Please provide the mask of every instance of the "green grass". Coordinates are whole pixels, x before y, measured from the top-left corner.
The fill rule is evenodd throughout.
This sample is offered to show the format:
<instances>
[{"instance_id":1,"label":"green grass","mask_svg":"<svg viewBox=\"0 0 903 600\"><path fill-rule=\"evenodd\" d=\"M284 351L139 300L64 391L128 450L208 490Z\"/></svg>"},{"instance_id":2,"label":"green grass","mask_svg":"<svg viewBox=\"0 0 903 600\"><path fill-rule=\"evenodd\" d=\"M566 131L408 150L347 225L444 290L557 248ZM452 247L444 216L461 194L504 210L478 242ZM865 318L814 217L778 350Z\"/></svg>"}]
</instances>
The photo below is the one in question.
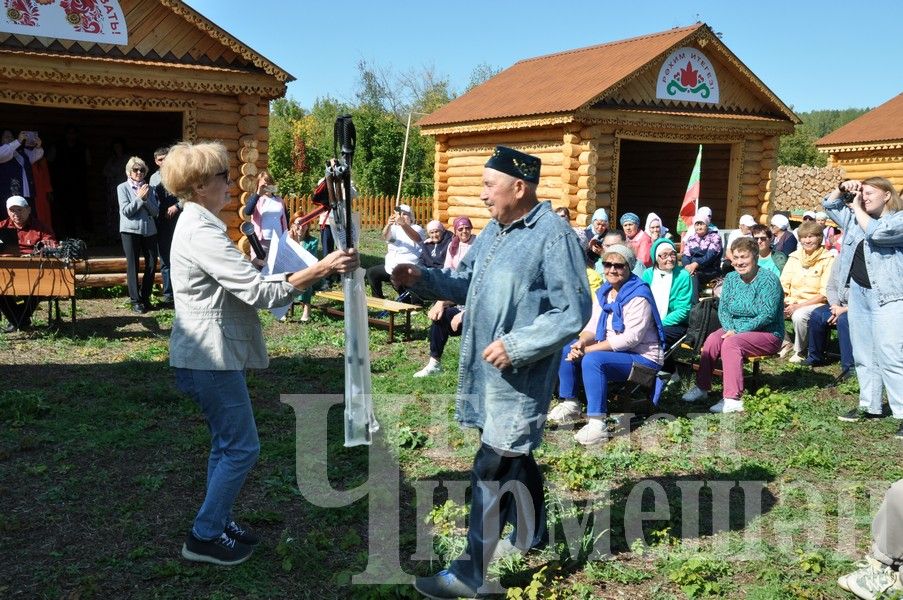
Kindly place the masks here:
<instances>
[{"instance_id":1,"label":"green grass","mask_svg":"<svg viewBox=\"0 0 903 600\"><path fill-rule=\"evenodd\" d=\"M0 393L0 588L3 597L154 598L416 598L407 584L350 585L371 559L369 507L400 505L400 564L408 574L431 574L463 549L466 483L478 441L473 431L460 429L453 418L459 339L451 339L438 377L413 379L429 355L424 313L414 316L415 342L389 344L385 331L371 330L370 344L375 408L382 427L373 449L393 457L401 478L396 500L382 492L338 508L314 506L299 490L295 470L315 467L298 447L295 409L279 400L282 394L334 394L343 391L343 324L316 311L310 323L280 323L261 312L271 367L246 374L263 449L235 507L236 515L262 532L264 541L250 562L229 570L186 564L177 553L202 496L209 438L196 404L176 391L169 368L167 342L173 311L129 317L118 294L96 293L80 300L79 325L0 337L0 353L16 383ZM598 448L575 447L569 429L549 430L537 455L546 477L552 543L544 550L493 567L513 598L839 598L835 580L868 548L870 519L887 483L903 476L893 422L845 424L835 416L855 405L856 383L823 390L837 370L813 373L770 360L763 367L764 387L748 397L745 415L713 416L679 401L680 390L667 390L660 409L675 418L643 423ZM341 410L336 406L327 417L329 461L324 470L335 490L351 490L368 482L368 449L343 447ZM761 482L761 510L747 519L738 482ZM366 233L364 263L377 264L385 247L375 232ZM624 518L644 510L646 521L631 529ZM434 559L410 557L432 549Z\"/></svg>"}]
</instances>

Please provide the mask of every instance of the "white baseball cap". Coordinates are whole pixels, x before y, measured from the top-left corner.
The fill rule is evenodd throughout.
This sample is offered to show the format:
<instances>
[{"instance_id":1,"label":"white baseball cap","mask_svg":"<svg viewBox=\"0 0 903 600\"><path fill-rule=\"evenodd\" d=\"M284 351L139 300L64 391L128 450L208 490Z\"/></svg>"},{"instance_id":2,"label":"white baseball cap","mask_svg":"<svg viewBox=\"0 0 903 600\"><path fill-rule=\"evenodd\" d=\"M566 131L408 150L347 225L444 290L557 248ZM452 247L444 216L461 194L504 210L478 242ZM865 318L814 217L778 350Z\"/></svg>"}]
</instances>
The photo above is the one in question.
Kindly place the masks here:
<instances>
[{"instance_id":1,"label":"white baseball cap","mask_svg":"<svg viewBox=\"0 0 903 600\"><path fill-rule=\"evenodd\" d=\"M27 201L23 196L14 195L6 200L6 205L7 209L8 209L14 206L17 206L25 208L30 207Z\"/></svg>"}]
</instances>

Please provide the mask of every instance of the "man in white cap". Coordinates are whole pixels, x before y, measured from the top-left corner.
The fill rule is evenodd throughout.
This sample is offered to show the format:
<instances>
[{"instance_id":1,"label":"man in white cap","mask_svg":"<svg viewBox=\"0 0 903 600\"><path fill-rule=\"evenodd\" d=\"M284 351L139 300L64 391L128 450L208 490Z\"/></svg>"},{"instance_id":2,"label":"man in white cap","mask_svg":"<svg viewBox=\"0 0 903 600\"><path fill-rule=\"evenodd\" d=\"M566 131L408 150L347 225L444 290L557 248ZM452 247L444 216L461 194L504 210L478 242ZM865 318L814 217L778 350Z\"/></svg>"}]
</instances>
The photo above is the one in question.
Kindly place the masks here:
<instances>
[{"instance_id":1,"label":"man in white cap","mask_svg":"<svg viewBox=\"0 0 903 600\"><path fill-rule=\"evenodd\" d=\"M377 265L367 269L366 275L372 291L372 295L377 298L384 298L382 287L383 283L390 281L392 270L398 265L403 263L418 265L422 263L421 258L423 251L422 242L426 236L422 227L414 222L411 206L404 204L400 204L395 207L394 212L390 215L382 232L383 237L387 243L387 252L384 265Z\"/></svg>"},{"instance_id":2,"label":"man in white cap","mask_svg":"<svg viewBox=\"0 0 903 600\"><path fill-rule=\"evenodd\" d=\"M790 227L789 219L783 214L778 213L773 215L770 222L772 232L774 235L772 246L773 251L782 253L787 256L797 249L798 241L794 235L789 231Z\"/></svg>"},{"instance_id":3,"label":"man in white cap","mask_svg":"<svg viewBox=\"0 0 903 600\"><path fill-rule=\"evenodd\" d=\"M0 235L0 240L11 240L0 247L0 254L14 255L23 254L31 254L38 241L54 246L56 242L50 228L31 216L31 210L26 199L21 196L12 196L6 200L6 209L10 217L0 222L0 230L13 232L15 235ZM9 333L19 329L27 329L30 325L30 320L38 302L36 298L30 296L24 297L0 296L0 310L10 324L2 331ZM17 244L12 247L6 248L10 244Z\"/></svg>"}]
</instances>

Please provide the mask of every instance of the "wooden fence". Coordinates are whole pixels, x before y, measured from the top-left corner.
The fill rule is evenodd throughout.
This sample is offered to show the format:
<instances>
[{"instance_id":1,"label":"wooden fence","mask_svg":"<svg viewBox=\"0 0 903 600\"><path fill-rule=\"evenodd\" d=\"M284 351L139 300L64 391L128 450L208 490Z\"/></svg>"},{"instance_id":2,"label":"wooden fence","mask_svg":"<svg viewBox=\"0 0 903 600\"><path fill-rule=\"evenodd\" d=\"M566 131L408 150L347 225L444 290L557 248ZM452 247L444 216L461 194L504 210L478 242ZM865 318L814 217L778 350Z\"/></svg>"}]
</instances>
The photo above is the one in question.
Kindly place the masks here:
<instances>
[{"instance_id":1,"label":"wooden fence","mask_svg":"<svg viewBox=\"0 0 903 600\"><path fill-rule=\"evenodd\" d=\"M395 196L357 196L353 202L353 211L361 213L361 228L383 228L395 206ZM433 197L401 197L401 203L411 206L415 221L425 228L426 224L433 219ZM299 210L305 213L310 212L313 208L310 195L298 196L293 195L282 198L290 215Z\"/></svg>"}]
</instances>

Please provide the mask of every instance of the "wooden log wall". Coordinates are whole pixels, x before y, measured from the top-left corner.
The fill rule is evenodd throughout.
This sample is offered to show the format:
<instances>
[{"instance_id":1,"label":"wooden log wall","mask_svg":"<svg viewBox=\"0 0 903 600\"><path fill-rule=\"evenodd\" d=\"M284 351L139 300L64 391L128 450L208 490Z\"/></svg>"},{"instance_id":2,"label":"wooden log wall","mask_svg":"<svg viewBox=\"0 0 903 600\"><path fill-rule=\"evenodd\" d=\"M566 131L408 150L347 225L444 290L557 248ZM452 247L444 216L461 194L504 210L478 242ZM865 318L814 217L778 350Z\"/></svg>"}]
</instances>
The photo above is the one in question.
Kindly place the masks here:
<instances>
[{"instance_id":1,"label":"wooden log wall","mask_svg":"<svg viewBox=\"0 0 903 600\"><path fill-rule=\"evenodd\" d=\"M845 177L860 180L875 176L888 178L899 191L903 186L903 153L898 149L896 150L877 150L865 152L847 152L831 155L828 165L842 169L846 173Z\"/></svg>"},{"instance_id":2,"label":"wooden log wall","mask_svg":"<svg viewBox=\"0 0 903 600\"><path fill-rule=\"evenodd\" d=\"M483 167L497 144L506 145L539 157L542 162L537 193L539 200L551 200L555 206L563 205L562 188L577 194L577 185L563 186L562 174L565 169L565 152L569 153L569 157L578 158L583 149L576 147L563 150L562 133L560 128L551 129L480 133L438 138L436 145L436 185L435 198L436 218L450 227L454 218L464 215L470 218L476 231L483 230L490 218L489 212L480 199Z\"/></svg>"},{"instance_id":3,"label":"wooden log wall","mask_svg":"<svg viewBox=\"0 0 903 600\"><path fill-rule=\"evenodd\" d=\"M771 206L773 193L773 172L777 166L777 137L757 134L747 134L744 148L739 201L735 215L728 215L725 223L734 227L741 214L751 214L759 223L767 223L772 212Z\"/></svg>"}]
</instances>

